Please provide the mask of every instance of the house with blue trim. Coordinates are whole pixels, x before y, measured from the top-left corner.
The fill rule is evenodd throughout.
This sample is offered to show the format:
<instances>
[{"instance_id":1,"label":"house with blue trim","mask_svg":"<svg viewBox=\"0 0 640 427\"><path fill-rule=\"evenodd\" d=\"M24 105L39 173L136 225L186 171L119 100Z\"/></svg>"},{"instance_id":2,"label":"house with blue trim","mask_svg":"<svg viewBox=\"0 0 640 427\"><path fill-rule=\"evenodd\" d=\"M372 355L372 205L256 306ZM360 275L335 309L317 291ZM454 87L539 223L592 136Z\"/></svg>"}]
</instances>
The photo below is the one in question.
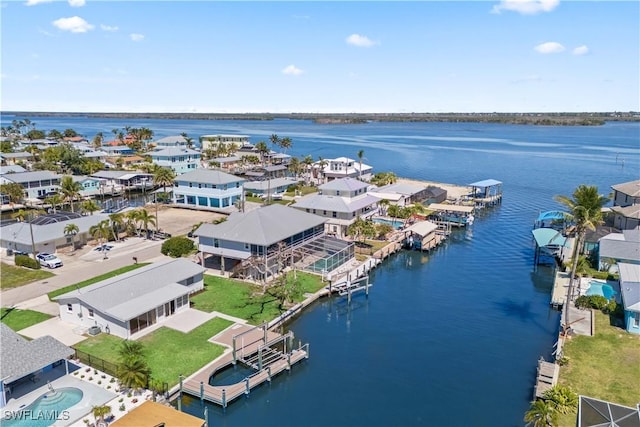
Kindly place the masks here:
<instances>
[{"instance_id":1,"label":"house with blue trim","mask_svg":"<svg viewBox=\"0 0 640 427\"><path fill-rule=\"evenodd\" d=\"M72 175L72 180L79 183L83 187L80 191L81 197L87 197L96 196L102 194L100 190L105 191L104 189L107 185L107 179L83 175Z\"/></svg>"},{"instance_id":2,"label":"house with blue trim","mask_svg":"<svg viewBox=\"0 0 640 427\"><path fill-rule=\"evenodd\" d=\"M17 183L23 187L26 200L27 199L36 199L46 197L47 194L57 192L60 188L60 182L62 175L49 171L44 170L40 171L22 172L6 174L0 176L0 184Z\"/></svg>"},{"instance_id":3,"label":"house with blue trim","mask_svg":"<svg viewBox=\"0 0 640 427\"><path fill-rule=\"evenodd\" d=\"M219 170L199 168L178 176L174 181L173 196L173 203L179 206L191 207L206 210L224 210L229 211L234 210L234 205L243 199L243 184L245 180L236 176L223 172Z\"/></svg>"},{"instance_id":4,"label":"house with blue trim","mask_svg":"<svg viewBox=\"0 0 640 427\"><path fill-rule=\"evenodd\" d=\"M625 327L628 332L636 334L640 334L640 264L618 263L619 273L620 273L619 280L624 311Z\"/></svg>"},{"instance_id":5,"label":"house with blue trim","mask_svg":"<svg viewBox=\"0 0 640 427\"><path fill-rule=\"evenodd\" d=\"M187 141L185 137L181 135L175 136L169 136L156 140L151 143L155 146L154 150L159 151L168 148L187 148Z\"/></svg>"},{"instance_id":6,"label":"house with blue trim","mask_svg":"<svg viewBox=\"0 0 640 427\"><path fill-rule=\"evenodd\" d=\"M172 147L159 150L150 153L153 163L158 165L158 166L171 169L178 175L193 171L200 166L201 153L191 149L179 147Z\"/></svg>"}]
</instances>

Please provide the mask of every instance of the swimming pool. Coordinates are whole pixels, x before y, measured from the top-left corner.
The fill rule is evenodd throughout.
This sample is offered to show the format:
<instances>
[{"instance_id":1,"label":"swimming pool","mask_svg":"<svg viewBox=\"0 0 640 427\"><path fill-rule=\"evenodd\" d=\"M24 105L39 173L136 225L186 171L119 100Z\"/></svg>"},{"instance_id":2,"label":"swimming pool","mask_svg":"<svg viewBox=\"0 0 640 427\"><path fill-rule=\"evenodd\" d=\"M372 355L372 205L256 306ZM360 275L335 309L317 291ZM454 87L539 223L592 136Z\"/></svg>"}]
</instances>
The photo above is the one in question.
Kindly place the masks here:
<instances>
[{"instance_id":1,"label":"swimming pool","mask_svg":"<svg viewBox=\"0 0 640 427\"><path fill-rule=\"evenodd\" d=\"M615 299L617 294L617 293L612 286L606 283L592 281L587 291L586 290L586 295L590 296L593 295L599 295L604 297L608 300Z\"/></svg>"},{"instance_id":2,"label":"swimming pool","mask_svg":"<svg viewBox=\"0 0 640 427\"><path fill-rule=\"evenodd\" d=\"M83 396L83 391L77 388L69 387L59 389L52 392L50 391L42 395L29 405L15 412L4 411L7 417L2 419L1 423L2 427L16 427L20 426L37 427L46 427L54 424L57 419L63 420L69 420L69 415L66 410L80 402Z\"/></svg>"},{"instance_id":3,"label":"swimming pool","mask_svg":"<svg viewBox=\"0 0 640 427\"><path fill-rule=\"evenodd\" d=\"M373 218L372 220L374 223L391 225L393 228L398 229L402 228L403 224L403 220L390 220L383 218Z\"/></svg>"}]
</instances>

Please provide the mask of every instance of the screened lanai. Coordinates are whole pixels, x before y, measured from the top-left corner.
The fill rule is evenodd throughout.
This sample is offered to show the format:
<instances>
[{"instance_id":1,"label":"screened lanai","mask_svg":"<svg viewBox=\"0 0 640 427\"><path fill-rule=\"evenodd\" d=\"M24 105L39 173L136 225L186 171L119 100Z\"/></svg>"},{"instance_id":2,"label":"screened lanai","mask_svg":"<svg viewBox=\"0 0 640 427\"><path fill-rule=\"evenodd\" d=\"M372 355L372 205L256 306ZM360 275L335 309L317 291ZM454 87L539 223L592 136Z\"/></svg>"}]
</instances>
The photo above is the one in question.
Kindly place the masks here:
<instances>
[{"instance_id":1,"label":"screened lanai","mask_svg":"<svg viewBox=\"0 0 640 427\"><path fill-rule=\"evenodd\" d=\"M640 409L625 406L585 396L580 396L579 400L578 417L578 427L640 427Z\"/></svg>"},{"instance_id":2,"label":"screened lanai","mask_svg":"<svg viewBox=\"0 0 640 427\"><path fill-rule=\"evenodd\" d=\"M321 274L330 272L338 268L345 263L352 259L355 255L355 247L353 243L337 239L329 236L324 235L315 239L302 243L294 248L295 258L300 260L296 262L296 267L302 270Z\"/></svg>"}]
</instances>

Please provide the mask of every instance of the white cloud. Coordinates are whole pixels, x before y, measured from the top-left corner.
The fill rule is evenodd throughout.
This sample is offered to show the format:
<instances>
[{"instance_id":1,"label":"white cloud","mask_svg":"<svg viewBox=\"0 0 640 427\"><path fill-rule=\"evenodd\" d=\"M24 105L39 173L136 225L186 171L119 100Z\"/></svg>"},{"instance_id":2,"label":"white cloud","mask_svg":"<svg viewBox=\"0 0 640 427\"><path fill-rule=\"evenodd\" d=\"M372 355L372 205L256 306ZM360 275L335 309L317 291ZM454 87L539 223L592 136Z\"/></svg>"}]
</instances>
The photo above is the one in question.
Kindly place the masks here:
<instances>
[{"instance_id":1,"label":"white cloud","mask_svg":"<svg viewBox=\"0 0 640 427\"><path fill-rule=\"evenodd\" d=\"M73 33L84 33L93 29L95 27L90 24L82 18L77 16L66 18L61 18L57 20L52 22L54 26L63 31L69 31Z\"/></svg>"},{"instance_id":2,"label":"white cloud","mask_svg":"<svg viewBox=\"0 0 640 427\"><path fill-rule=\"evenodd\" d=\"M118 31L119 28L116 26L111 26L103 24L101 24L100 27L103 31L113 32Z\"/></svg>"},{"instance_id":3,"label":"white cloud","mask_svg":"<svg viewBox=\"0 0 640 427\"><path fill-rule=\"evenodd\" d=\"M137 33L131 33L130 36L131 40L135 42L139 42L143 40L145 37L144 35Z\"/></svg>"},{"instance_id":4,"label":"white cloud","mask_svg":"<svg viewBox=\"0 0 640 427\"><path fill-rule=\"evenodd\" d=\"M282 73L286 75L290 75L297 76L302 74L303 70L299 68L292 64L282 69Z\"/></svg>"},{"instance_id":5,"label":"white cloud","mask_svg":"<svg viewBox=\"0 0 640 427\"><path fill-rule=\"evenodd\" d=\"M537 45L534 49L538 52L544 54L559 53L564 51L565 49L563 45L559 43L555 42L548 42Z\"/></svg>"},{"instance_id":6,"label":"white cloud","mask_svg":"<svg viewBox=\"0 0 640 427\"><path fill-rule=\"evenodd\" d=\"M354 46L361 47L370 47L378 43L373 41L372 40L365 36L357 34L352 34L345 39L346 43L347 43Z\"/></svg>"},{"instance_id":7,"label":"white cloud","mask_svg":"<svg viewBox=\"0 0 640 427\"><path fill-rule=\"evenodd\" d=\"M491 12L499 14L503 10L517 12L521 14L530 15L537 14L541 12L549 12L556 8L559 4L561 0L501 0L498 5L494 5Z\"/></svg>"},{"instance_id":8,"label":"white cloud","mask_svg":"<svg viewBox=\"0 0 640 427\"><path fill-rule=\"evenodd\" d=\"M52 0L26 0L28 1L24 4L27 6L32 6L44 3L49 3L54 1Z\"/></svg>"},{"instance_id":9,"label":"white cloud","mask_svg":"<svg viewBox=\"0 0 640 427\"><path fill-rule=\"evenodd\" d=\"M572 50L572 54L580 56L581 55L585 55L589 53L589 49L586 45L582 45L577 47Z\"/></svg>"},{"instance_id":10,"label":"white cloud","mask_svg":"<svg viewBox=\"0 0 640 427\"><path fill-rule=\"evenodd\" d=\"M68 0L69 5L72 7L81 7L85 5L86 1L84 0Z\"/></svg>"}]
</instances>

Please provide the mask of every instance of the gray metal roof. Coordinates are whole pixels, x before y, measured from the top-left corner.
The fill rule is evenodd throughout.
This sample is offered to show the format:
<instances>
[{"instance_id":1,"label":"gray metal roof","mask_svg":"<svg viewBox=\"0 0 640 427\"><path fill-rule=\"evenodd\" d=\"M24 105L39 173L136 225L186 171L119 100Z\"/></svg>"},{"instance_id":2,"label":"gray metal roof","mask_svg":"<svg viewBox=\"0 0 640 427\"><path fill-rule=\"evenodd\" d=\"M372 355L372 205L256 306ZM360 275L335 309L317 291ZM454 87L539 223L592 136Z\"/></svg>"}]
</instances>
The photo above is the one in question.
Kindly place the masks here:
<instances>
[{"instance_id":1,"label":"gray metal roof","mask_svg":"<svg viewBox=\"0 0 640 427\"><path fill-rule=\"evenodd\" d=\"M640 219L640 205L629 205L631 206L622 207L618 206L614 206L609 209L614 212L620 214L626 218L635 219Z\"/></svg>"},{"instance_id":2,"label":"gray metal roof","mask_svg":"<svg viewBox=\"0 0 640 427\"><path fill-rule=\"evenodd\" d=\"M355 191L361 189L365 189L370 185L366 183L354 178L346 177L333 180L319 186L318 185L318 189L322 190L341 191Z\"/></svg>"},{"instance_id":3,"label":"gray metal roof","mask_svg":"<svg viewBox=\"0 0 640 427\"><path fill-rule=\"evenodd\" d=\"M190 287L176 283L205 271L201 266L184 258L178 258L165 262L152 264L61 295L55 298L60 304L65 304L70 300L78 300L95 309L123 321L126 321L140 314L144 313L161 304L191 292Z\"/></svg>"},{"instance_id":4,"label":"gray metal roof","mask_svg":"<svg viewBox=\"0 0 640 427\"><path fill-rule=\"evenodd\" d=\"M367 194L353 198L327 195L321 195L313 194L298 200L294 205L297 208L324 210L333 212L352 213L368 206L378 203L380 199L374 196Z\"/></svg>"},{"instance_id":5,"label":"gray metal roof","mask_svg":"<svg viewBox=\"0 0 640 427\"><path fill-rule=\"evenodd\" d=\"M171 144L173 143L182 144L186 144L186 140L182 135L179 135L175 136L169 136L153 141L153 143Z\"/></svg>"},{"instance_id":6,"label":"gray metal roof","mask_svg":"<svg viewBox=\"0 0 640 427\"><path fill-rule=\"evenodd\" d=\"M4 175L2 176L6 179L18 183L22 183L34 181L38 181L55 179L59 179L63 176L50 171L43 170L43 171L22 172Z\"/></svg>"},{"instance_id":7,"label":"gray metal roof","mask_svg":"<svg viewBox=\"0 0 640 427\"><path fill-rule=\"evenodd\" d=\"M636 180L634 181L618 184L611 186L612 189L621 193L634 197L640 196L640 180Z\"/></svg>"},{"instance_id":8,"label":"gray metal roof","mask_svg":"<svg viewBox=\"0 0 640 427\"><path fill-rule=\"evenodd\" d=\"M489 187L500 185L503 183L494 179L486 179L481 181L480 181L469 184L469 186L480 188L484 188Z\"/></svg>"},{"instance_id":9,"label":"gray metal roof","mask_svg":"<svg viewBox=\"0 0 640 427\"><path fill-rule=\"evenodd\" d=\"M104 171L99 171L91 175L92 177L110 179L123 179L122 177L126 175L130 175L132 171L128 171L102 170ZM152 176L151 174L139 173L139 175Z\"/></svg>"},{"instance_id":10,"label":"gray metal roof","mask_svg":"<svg viewBox=\"0 0 640 427\"><path fill-rule=\"evenodd\" d=\"M6 166L0 166L0 175L10 173L17 173L26 172L26 169L21 166L17 165L8 165Z\"/></svg>"},{"instance_id":11,"label":"gray metal roof","mask_svg":"<svg viewBox=\"0 0 640 427\"><path fill-rule=\"evenodd\" d=\"M265 166L263 169L268 172L272 172L276 171L285 170L287 169L287 166L283 165L272 165L268 166Z\"/></svg>"},{"instance_id":12,"label":"gray metal roof","mask_svg":"<svg viewBox=\"0 0 640 427\"><path fill-rule=\"evenodd\" d=\"M33 154L32 154L28 152L14 152L12 153L2 153L1 152L0 157L9 159L24 158L28 158L33 157Z\"/></svg>"},{"instance_id":13,"label":"gray metal roof","mask_svg":"<svg viewBox=\"0 0 640 427\"><path fill-rule=\"evenodd\" d=\"M618 266L620 274L620 286L625 310L640 312L640 265L636 264L622 263L618 263Z\"/></svg>"},{"instance_id":14,"label":"gray metal roof","mask_svg":"<svg viewBox=\"0 0 640 427\"><path fill-rule=\"evenodd\" d=\"M91 226L95 225L101 221L110 218L105 214L93 214L95 215L84 216L79 218L43 225L32 225L34 241L36 245L58 239L64 236L64 229L66 225L71 223L77 225L80 233L88 232ZM18 222L2 227L2 232L0 235L0 240L8 242L15 242L19 244L27 245L31 246L31 236L29 224L25 222Z\"/></svg>"},{"instance_id":15,"label":"gray metal roof","mask_svg":"<svg viewBox=\"0 0 640 427\"><path fill-rule=\"evenodd\" d=\"M232 213L226 221L219 224L202 224L193 235L220 239L223 240L267 246L281 241L310 228L323 224L327 220L321 217L278 204L274 204L244 213Z\"/></svg>"},{"instance_id":16,"label":"gray metal roof","mask_svg":"<svg viewBox=\"0 0 640 427\"><path fill-rule=\"evenodd\" d=\"M39 370L59 360L65 359L75 354L74 350L50 336L46 336L28 341L3 323L0 323L0 340L1 344L0 373L0 379L7 384Z\"/></svg>"},{"instance_id":17,"label":"gray metal roof","mask_svg":"<svg viewBox=\"0 0 640 427\"><path fill-rule=\"evenodd\" d=\"M426 186L415 185L403 183L393 183L378 188L374 190L375 192L388 193L394 193L401 194L406 196L410 196L418 193L425 190Z\"/></svg>"},{"instance_id":18,"label":"gray metal roof","mask_svg":"<svg viewBox=\"0 0 640 427\"><path fill-rule=\"evenodd\" d=\"M297 184L300 180L292 178L274 178L269 180L249 181L244 184L244 188L247 190L269 190L269 188L273 190L278 187L285 186L293 185Z\"/></svg>"},{"instance_id":19,"label":"gray metal roof","mask_svg":"<svg viewBox=\"0 0 640 427\"><path fill-rule=\"evenodd\" d=\"M185 173L176 178L176 181L181 182L190 182L216 184L225 184L244 181L244 179L215 169L210 169L198 168L193 171Z\"/></svg>"},{"instance_id":20,"label":"gray metal roof","mask_svg":"<svg viewBox=\"0 0 640 427\"><path fill-rule=\"evenodd\" d=\"M640 261L640 245L636 237L634 239L634 233L612 233L599 240L599 258L611 258L617 260L636 261Z\"/></svg>"},{"instance_id":21,"label":"gray metal roof","mask_svg":"<svg viewBox=\"0 0 640 427\"><path fill-rule=\"evenodd\" d=\"M163 156L169 156L192 155L200 155L200 152L190 149L183 147L171 147L165 148L160 150L149 153L152 157Z\"/></svg>"}]
</instances>

